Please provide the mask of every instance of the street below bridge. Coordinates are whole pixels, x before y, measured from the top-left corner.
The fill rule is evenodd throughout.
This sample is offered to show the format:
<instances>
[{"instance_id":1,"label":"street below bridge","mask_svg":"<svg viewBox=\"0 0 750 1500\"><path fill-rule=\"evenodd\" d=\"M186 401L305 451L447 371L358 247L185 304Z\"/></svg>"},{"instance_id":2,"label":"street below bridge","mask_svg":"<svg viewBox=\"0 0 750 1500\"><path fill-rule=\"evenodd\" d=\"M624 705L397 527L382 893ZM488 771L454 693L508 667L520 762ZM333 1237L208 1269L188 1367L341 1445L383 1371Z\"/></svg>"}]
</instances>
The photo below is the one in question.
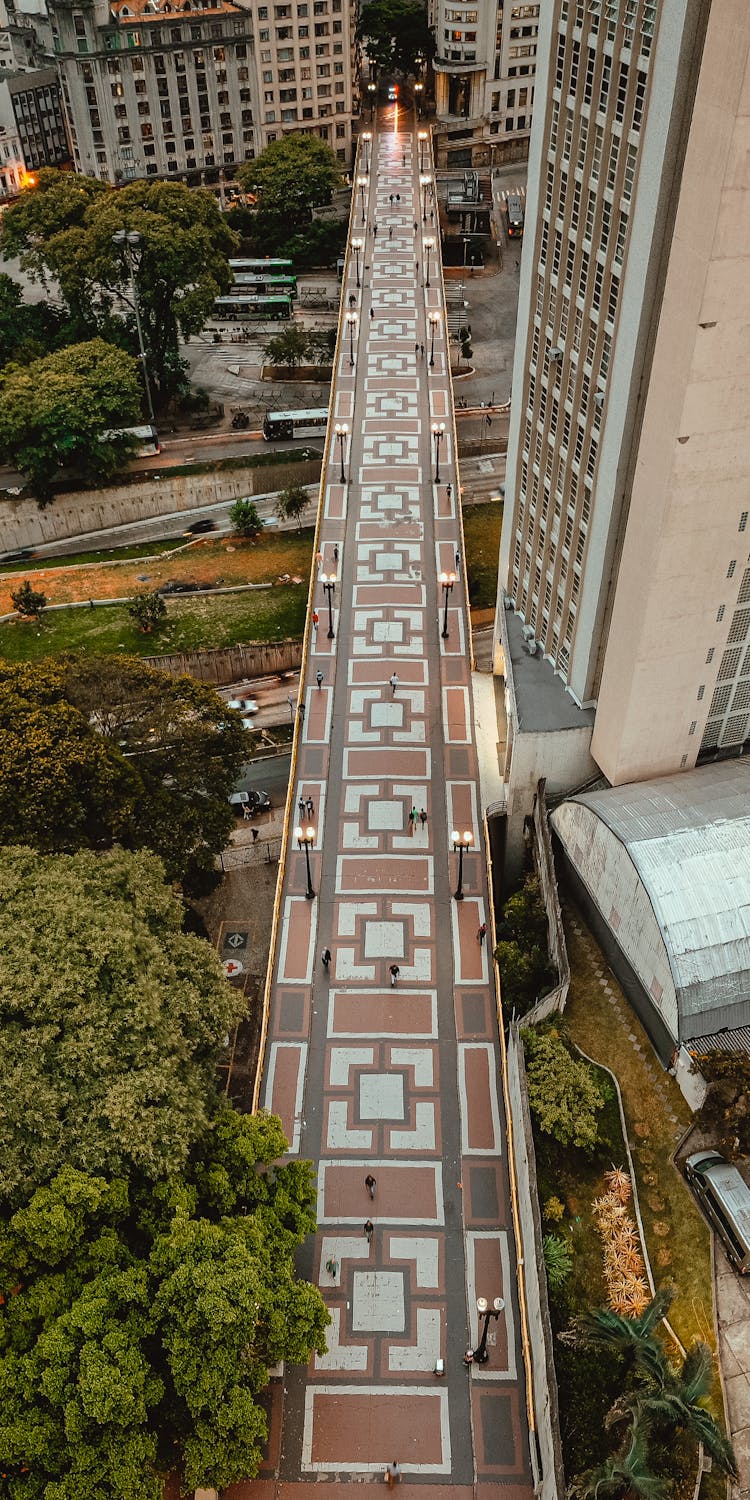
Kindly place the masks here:
<instances>
[{"instance_id":1,"label":"street below bridge","mask_svg":"<svg viewBox=\"0 0 750 1500\"><path fill-rule=\"evenodd\" d=\"M429 1487L431 1496L531 1500L530 1433L492 957L482 932L489 911L472 693L470 628L465 590L455 433L439 246L428 216L434 187L427 142L409 130L379 129L360 146L323 483L313 608L303 669L284 870L273 942L269 1021L261 1102L281 1117L293 1153L315 1161L319 1231L304 1250L299 1269L320 1287L331 1315L326 1354L272 1382L270 1450L258 1480L228 1490L226 1500L289 1500L313 1481L328 1500L367 1480L382 1482L387 1463L396 1460L406 1482ZM293 831L299 804L306 808L299 839Z\"/></svg>"}]
</instances>

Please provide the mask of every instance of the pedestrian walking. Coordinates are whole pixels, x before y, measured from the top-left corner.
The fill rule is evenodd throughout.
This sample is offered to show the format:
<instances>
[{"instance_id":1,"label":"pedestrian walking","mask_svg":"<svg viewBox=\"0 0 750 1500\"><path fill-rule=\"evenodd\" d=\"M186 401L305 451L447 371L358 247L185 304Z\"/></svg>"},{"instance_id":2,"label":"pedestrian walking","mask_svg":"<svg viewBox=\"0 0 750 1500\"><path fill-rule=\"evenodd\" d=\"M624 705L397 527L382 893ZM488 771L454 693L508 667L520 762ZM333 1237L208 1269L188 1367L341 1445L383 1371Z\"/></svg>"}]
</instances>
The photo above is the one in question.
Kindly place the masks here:
<instances>
[{"instance_id":1,"label":"pedestrian walking","mask_svg":"<svg viewBox=\"0 0 750 1500\"><path fill-rule=\"evenodd\" d=\"M389 226L388 237L389 235L389 240L392 240L393 230L392 226Z\"/></svg>"},{"instance_id":2,"label":"pedestrian walking","mask_svg":"<svg viewBox=\"0 0 750 1500\"><path fill-rule=\"evenodd\" d=\"M311 820L315 815L315 805L311 796L308 796L306 803L306 809L307 815Z\"/></svg>"},{"instance_id":3,"label":"pedestrian walking","mask_svg":"<svg viewBox=\"0 0 750 1500\"><path fill-rule=\"evenodd\" d=\"M423 807L419 812L419 817L422 828L426 825L427 817L426 811Z\"/></svg>"},{"instance_id":4,"label":"pedestrian walking","mask_svg":"<svg viewBox=\"0 0 750 1500\"><path fill-rule=\"evenodd\" d=\"M392 205L394 201L394 197L393 193L391 193L389 199L390 204Z\"/></svg>"},{"instance_id":5,"label":"pedestrian walking","mask_svg":"<svg viewBox=\"0 0 750 1500\"><path fill-rule=\"evenodd\" d=\"M418 222L416 221L415 220L413 225L415 236L418 232Z\"/></svg>"},{"instance_id":6,"label":"pedestrian walking","mask_svg":"<svg viewBox=\"0 0 750 1500\"><path fill-rule=\"evenodd\" d=\"M372 306L370 306L369 312L369 316L370 320L372 320L374 316L374 311Z\"/></svg>"},{"instance_id":7,"label":"pedestrian walking","mask_svg":"<svg viewBox=\"0 0 750 1500\"><path fill-rule=\"evenodd\" d=\"M365 1179L365 1185L368 1191L371 1200L374 1200L375 1195L376 1179L372 1174L368 1174Z\"/></svg>"},{"instance_id":8,"label":"pedestrian walking","mask_svg":"<svg viewBox=\"0 0 750 1500\"><path fill-rule=\"evenodd\" d=\"M420 352L420 345L418 341L416 344L415 342L415 357L418 357Z\"/></svg>"},{"instance_id":9,"label":"pedestrian walking","mask_svg":"<svg viewBox=\"0 0 750 1500\"><path fill-rule=\"evenodd\" d=\"M353 292L349 296L349 304L350 308L354 307L356 300L356 296Z\"/></svg>"},{"instance_id":10,"label":"pedestrian walking","mask_svg":"<svg viewBox=\"0 0 750 1500\"><path fill-rule=\"evenodd\" d=\"M325 1263L325 1268L333 1281L337 1281L338 1269L338 1262L335 1256L331 1256Z\"/></svg>"},{"instance_id":11,"label":"pedestrian walking","mask_svg":"<svg viewBox=\"0 0 750 1500\"><path fill-rule=\"evenodd\" d=\"M390 974L390 981L391 987L395 987L400 973L400 967L395 963L390 966L389 972Z\"/></svg>"},{"instance_id":12,"label":"pedestrian walking","mask_svg":"<svg viewBox=\"0 0 750 1500\"><path fill-rule=\"evenodd\" d=\"M338 564L339 556L339 548L338 544L334 544L333 553L334 561Z\"/></svg>"},{"instance_id":13,"label":"pedestrian walking","mask_svg":"<svg viewBox=\"0 0 750 1500\"><path fill-rule=\"evenodd\" d=\"M420 349L421 357L424 358L425 354L425 348L424 344L420 344Z\"/></svg>"},{"instance_id":14,"label":"pedestrian walking","mask_svg":"<svg viewBox=\"0 0 750 1500\"><path fill-rule=\"evenodd\" d=\"M363 1230L368 1242L368 1245L370 1245L374 1229L374 1225L369 1217L364 1223Z\"/></svg>"},{"instance_id":15,"label":"pedestrian walking","mask_svg":"<svg viewBox=\"0 0 750 1500\"><path fill-rule=\"evenodd\" d=\"M375 238L377 237L378 227L376 221L373 225L373 237Z\"/></svg>"},{"instance_id":16,"label":"pedestrian walking","mask_svg":"<svg viewBox=\"0 0 750 1500\"><path fill-rule=\"evenodd\" d=\"M402 155L402 163L403 167L406 167L406 155L405 151Z\"/></svg>"},{"instance_id":17,"label":"pedestrian walking","mask_svg":"<svg viewBox=\"0 0 750 1500\"><path fill-rule=\"evenodd\" d=\"M452 483L448 482L446 485L446 494L448 499L450 500L452 496Z\"/></svg>"},{"instance_id":18,"label":"pedestrian walking","mask_svg":"<svg viewBox=\"0 0 750 1500\"><path fill-rule=\"evenodd\" d=\"M301 819L304 821L306 814L306 803L304 798L300 797L298 804Z\"/></svg>"},{"instance_id":19,"label":"pedestrian walking","mask_svg":"<svg viewBox=\"0 0 750 1500\"><path fill-rule=\"evenodd\" d=\"M322 688L323 678L323 674L322 670L318 669L316 676L317 685L319 690Z\"/></svg>"},{"instance_id":20,"label":"pedestrian walking","mask_svg":"<svg viewBox=\"0 0 750 1500\"><path fill-rule=\"evenodd\" d=\"M433 211L431 208L429 217L431 223L434 223L434 209Z\"/></svg>"},{"instance_id":21,"label":"pedestrian walking","mask_svg":"<svg viewBox=\"0 0 750 1500\"><path fill-rule=\"evenodd\" d=\"M392 694L394 697L398 686L399 680L397 674L394 672L391 676L390 680L390 684L392 689Z\"/></svg>"},{"instance_id":22,"label":"pedestrian walking","mask_svg":"<svg viewBox=\"0 0 750 1500\"><path fill-rule=\"evenodd\" d=\"M305 705L303 701L298 704L298 714L301 722L304 723L305 713Z\"/></svg>"},{"instance_id":23,"label":"pedestrian walking","mask_svg":"<svg viewBox=\"0 0 750 1500\"><path fill-rule=\"evenodd\" d=\"M415 272L418 277L419 274L419 263L417 260L415 263Z\"/></svg>"},{"instance_id":24,"label":"pedestrian walking","mask_svg":"<svg viewBox=\"0 0 750 1500\"><path fill-rule=\"evenodd\" d=\"M487 932L487 925L485 921L479 926L477 936L480 947L484 944L484 940Z\"/></svg>"},{"instance_id":25,"label":"pedestrian walking","mask_svg":"<svg viewBox=\"0 0 750 1500\"><path fill-rule=\"evenodd\" d=\"M412 806L408 814L409 833L413 835L416 822L416 809Z\"/></svg>"},{"instance_id":26,"label":"pedestrian walking","mask_svg":"<svg viewBox=\"0 0 750 1500\"><path fill-rule=\"evenodd\" d=\"M401 1481L401 1471L399 1463L394 1460L389 1463L385 1472L385 1478L390 1488L393 1488L394 1484Z\"/></svg>"},{"instance_id":27,"label":"pedestrian walking","mask_svg":"<svg viewBox=\"0 0 750 1500\"><path fill-rule=\"evenodd\" d=\"M456 548L455 555L455 565L457 574L460 570L461 555L459 550Z\"/></svg>"},{"instance_id":28,"label":"pedestrian walking","mask_svg":"<svg viewBox=\"0 0 750 1500\"><path fill-rule=\"evenodd\" d=\"M255 827L251 827L251 832L253 843L254 845L257 841L259 836L259 829Z\"/></svg>"},{"instance_id":29,"label":"pedestrian walking","mask_svg":"<svg viewBox=\"0 0 750 1500\"><path fill-rule=\"evenodd\" d=\"M313 631L317 632L319 621L319 616L317 611L314 611L312 617L312 621Z\"/></svg>"},{"instance_id":30,"label":"pedestrian walking","mask_svg":"<svg viewBox=\"0 0 750 1500\"><path fill-rule=\"evenodd\" d=\"M400 195L398 192L396 195L396 202L399 203L400 203Z\"/></svg>"},{"instance_id":31,"label":"pedestrian walking","mask_svg":"<svg viewBox=\"0 0 750 1500\"><path fill-rule=\"evenodd\" d=\"M329 948L325 946L322 951L321 958L322 963L326 971L328 971L332 956Z\"/></svg>"}]
</instances>

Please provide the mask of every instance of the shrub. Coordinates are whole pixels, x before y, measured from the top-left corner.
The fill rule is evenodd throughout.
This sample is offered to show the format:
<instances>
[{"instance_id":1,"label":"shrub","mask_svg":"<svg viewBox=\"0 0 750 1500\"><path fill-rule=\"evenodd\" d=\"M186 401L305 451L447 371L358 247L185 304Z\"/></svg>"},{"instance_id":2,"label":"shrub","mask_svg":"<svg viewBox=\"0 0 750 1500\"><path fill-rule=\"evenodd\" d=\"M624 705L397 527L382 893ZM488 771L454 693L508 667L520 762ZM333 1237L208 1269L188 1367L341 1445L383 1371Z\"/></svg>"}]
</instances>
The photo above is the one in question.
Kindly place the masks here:
<instances>
[{"instance_id":1,"label":"shrub","mask_svg":"<svg viewBox=\"0 0 750 1500\"><path fill-rule=\"evenodd\" d=\"M29 580L25 580L16 590L11 592L11 598L14 608L21 617L28 618L34 618L39 619L47 603L47 596L42 592L34 589Z\"/></svg>"},{"instance_id":2,"label":"shrub","mask_svg":"<svg viewBox=\"0 0 750 1500\"><path fill-rule=\"evenodd\" d=\"M564 1206L560 1199L555 1196L551 1196L546 1201L543 1207L543 1217L550 1222L560 1222L564 1216L565 1211Z\"/></svg>"},{"instance_id":3,"label":"shrub","mask_svg":"<svg viewBox=\"0 0 750 1500\"><path fill-rule=\"evenodd\" d=\"M247 498L240 498L234 502L230 508L229 516L233 532L237 536L254 540L263 531L263 523L259 515L255 502Z\"/></svg>"},{"instance_id":4,"label":"shrub","mask_svg":"<svg viewBox=\"0 0 750 1500\"><path fill-rule=\"evenodd\" d=\"M532 872L527 874L520 889L506 900L498 927L498 942L494 952L501 974L503 1005L505 1010L523 1016L557 981L557 975L547 952L547 919L537 876Z\"/></svg>"},{"instance_id":5,"label":"shrub","mask_svg":"<svg viewBox=\"0 0 750 1500\"><path fill-rule=\"evenodd\" d=\"M143 591L132 596L127 607L128 613L138 626L142 633L151 633L159 628L166 616L167 611L165 602L159 593L155 591Z\"/></svg>"},{"instance_id":6,"label":"shrub","mask_svg":"<svg viewBox=\"0 0 750 1500\"><path fill-rule=\"evenodd\" d=\"M522 1034L526 1057L526 1068L529 1103L539 1128L563 1146L573 1146L588 1152L593 1150L599 1138L597 1116L605 1104L589 1064L573 1057L556 1030L550 1028L545 1030L525 1029Z\"/></svg>"},{"instance_id":7,"label":"shrub","mask_svg":"<svg viewBox=\"0 0 750 1500\"><path fill-rule=\"evenodd\" d=\"M551 1289L555 1289L563 1285L568 1278L572 1268L572 1247L568 1241L560 1236L551 1234L546 1234L542 1241L545 1266L548 1282Z\"/></svg>"}]
</instances>

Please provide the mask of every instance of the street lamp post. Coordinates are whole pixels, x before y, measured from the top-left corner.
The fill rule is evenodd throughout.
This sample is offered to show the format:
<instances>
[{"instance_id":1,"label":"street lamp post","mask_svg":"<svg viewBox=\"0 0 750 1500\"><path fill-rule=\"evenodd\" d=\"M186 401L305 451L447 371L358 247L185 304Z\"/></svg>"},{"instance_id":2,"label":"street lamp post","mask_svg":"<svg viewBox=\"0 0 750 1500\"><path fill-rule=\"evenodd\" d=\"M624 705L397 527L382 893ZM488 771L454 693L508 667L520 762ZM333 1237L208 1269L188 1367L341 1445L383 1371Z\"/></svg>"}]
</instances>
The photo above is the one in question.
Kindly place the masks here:
<instances>
[{"instance_id":1,"label":"street lamp post","mask_svg":"<svg viewBox=\"0 0 750 1500\"><path fill-rule=\"evenodd\" d=\"M424 86L422 82L416 82L414 86L414 91L417 108L418 117L420 117L422 112L422 97Z\"/></svg>"},{"instance_id":2,"label":"street lamp post","mask_svg":"<svg viewBox=\"0 0 750 1500\"><path fill-rule=\"evenodd\" d=\"M463 887L463 861L464 853L470 849L473 841L472 832L467 830L462 834L457 831L452 832L453 850L459 853L459 860L458 881L454 897L457 901L464 900Z\"/></svg>"},{"instance_id":3,"label":"street lamp post","mask_svg":"<svg viewBox=\"0 0 750 1500\"><path fill-rule=\"evenodd\" d=\"M425 145L428 139L428 132L424 130L418 131L419 155L419 168L420 174L424 173L424 159Z\"/></svg>"},{"instance_id":4,"label":"street lamp post","mask_svg":"<svg viewBox=\"0 0 750 1500\"><path fill-rule=\"evenodd\" d=\"M348 424L344 423L335 424L335 434L340 446L340 483L346 484L346 478L344 460L346 439L349 431Z\"/></svg>"},{"instance_id":5,"label":"street lamp post","mask_svg":"<svg viewBox=\"0 0 750 1500\"><path fill-rule=\"evenodd\" d=\"M430 256L431 252L435 247L435 238L429 237L424 239L425 263L425 287L430 288Z\"/></svg>"},{"instance_id":6,"label":"street lamp post","mask_svg":"<svg viewBox=\"0 0 750 1500\"><path fill-rule=\"evenodd\" d=\"M429 175L424 174L420 176L420 186L422 190L423 210L422 219L425 223L427 216L427 194L431 180Z\"/></svg>"},{"instance_id":7,"label":"street lamp post","mask_svg":"<svg viewBox=\"0 0 750 1500\"><path fill-rule=\"evenodd\" d=\"M436 422L432 424L431 429L435 445L435 458L436 462L435 473L435 483L439 483L440 477L439 463L440 461L440 445L443 439L445 431L445 422Z\"/></svg>"},{"instance_id":8,"label":"street lamp post","mask_svg":"<svg viewBox=\"0 0 750 1500\"><path fill-rule=\"evenodd\" d=\"M328 575L323 574L321 579L322 585L328 601L329 625L327 635L328 639L333 639L335 635L333 621L332 596L335 590L336 580L336 574Z\"/></svg>"},{"instance_id":9,"label":"street lamp post","mask_svg":"<svg viewBox=\"0 0 750 1500\"><path fill-rule=\"evenodd\" d=\"M123 251L125 260L127 265L136 324L146 397L151 424L156 425L150 385L147 368L147 361L142 328L140 309L135 277L135 266L133 252L142 246L142 236L136 231L127 231L120 229L112 237L112 242Z\"/></svg>"},{"instance_id":10,"label":"street lamp post","mask_svg":"<svg viewBox=\"0 0 750 1500\"><path fill-rule=\"evenodd\" d=\"M435 336L440 324L440 314L437 310L428 314L428 322L430 326L430 351L429 366L434 367L434 352Z\"/></svg>"},{"instance_id":11,"label":"street lamp post","mask_svg":"<svg viewBox=\"0 0 750 1500\"><path fill-rule=\"evenodd\" d=\"M449 635L448 624L448 611L449 597L453 589L456 579L455 573L442 572L440 576L440 581L444 595L444 611L443 626L441 634L443 639L447 639Z\"/></svg>"},{"instance_id":12,"label":"street lamp post","mask_svg":"<svg viewBox=\"0 0 750 1500\"><path fill-rule=\"evenodd\" d=\"M305 850L307 883L306 897L309 901L315 897L315 892L312 885L310 859L310 850L315 840L315 830L311 827L305 829L298 827L295 832L299 848Z\"/></svg>"},{"instance_id":13,"label":"street lamp post","mask_svg":"<svg viewBox=\"0 0 750 1500\"><path fill-rule=\"evenodd\" d=\"M500 1297L495 1297L492 1309L484 1297L477 1297L477 1311L480 1319L484 1318L484 1325L479 1345L473 1352L473 1362L482 1364L488 1361L489 1357L487 1346L488 1331L490 1320L497 1320L505 1307L504 1299Z\"/></svg>"},{"instance_id":14,"label":"street lamp post","mask_svg":"<svg viewBox=\"0 0 750 1500\"><path fill-rule=\"evenodd\" d=\"M360 238L353 238L351 243L355 254L356 270L356 285L359 289L361 285L360 272L360 252L364 246L364 241Z\"/></svg>"},{"instance_id":15,"label":"street lamp post","mask_svg":"<svg viewBox=\"0 0 750 1500\"><path fill-rule=\"evenodd\" d=\"M368 184L368 180L366 176L360 175L357 180L361 198L361 221L363 225L366 221L366 206L365 191Z\"/></svg>"},{"instance_id":16,"label":"street lamp post","mask_svg":"<svg viewBox=\"0 0 750 1500\"><path fill-rule=\"evenodd\" d=\"M375 99L377 88L376 84L371 81L368 85L368 90L370 105L371 120L374 116L375 104Z\"/></svg>"},{"instance_id":17,"label":"street lamp post","mask_svg":"<svg viewBox=\"0 0 750 1500\"><path fill-rule=\"evenodd\" d=\"M349 330L350 360L350 366L353 367L355 363L354 350L354 332L357 322L357 315L354 311L346 313L346 320Z\"/></svg>"},{"instance_id":18,"label":"street lamp post","mask_svg":"<svg viewBox=\"0 0 750 1500\"><path fill-rule=\"evenodd\" d=\"M364 169L365 173L369 173L370 167L370 148L372 140L372 132L363 132L362 139L365 159L364 164Z\"/></svg>"}]
</instances>

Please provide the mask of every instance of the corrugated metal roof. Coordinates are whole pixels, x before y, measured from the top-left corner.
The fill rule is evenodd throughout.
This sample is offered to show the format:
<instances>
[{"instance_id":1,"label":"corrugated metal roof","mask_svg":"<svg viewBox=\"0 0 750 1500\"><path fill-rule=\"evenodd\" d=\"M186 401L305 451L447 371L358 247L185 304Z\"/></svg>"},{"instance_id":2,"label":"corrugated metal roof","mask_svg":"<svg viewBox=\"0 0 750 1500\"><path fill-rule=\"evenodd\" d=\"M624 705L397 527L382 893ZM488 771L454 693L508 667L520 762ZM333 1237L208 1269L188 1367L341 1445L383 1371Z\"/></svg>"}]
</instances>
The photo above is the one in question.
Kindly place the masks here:
<instances>
[{"instance_id":1,"label":"corrugated metal roof","mask_svg":"<svg viewBox=\"0 0 750 1500\"><path fill-rule=\"evenodd\" d=\"M662 933L675 982L682 1034L687 1037L709 1013L712 1030L750 1022L750 764L741 760L715 764L678 775L583 794L572 799L590 808L626 847L650 899ZM744 1005L746 1015L737 1015Z\"/></svg>"},{"instance_id":2,"label":"corrugated metal roof","mask_svg":"<svg viewBox=\"0 0 750 1500\"><path fill-rule=\"evenodd\" d=\"M708 1053L718 1052L750 1054L750 1027L742 1027L692 1039L688 1043L688 1049L694 1058L698 1058Z\"/></svg>"}]
</instances>

